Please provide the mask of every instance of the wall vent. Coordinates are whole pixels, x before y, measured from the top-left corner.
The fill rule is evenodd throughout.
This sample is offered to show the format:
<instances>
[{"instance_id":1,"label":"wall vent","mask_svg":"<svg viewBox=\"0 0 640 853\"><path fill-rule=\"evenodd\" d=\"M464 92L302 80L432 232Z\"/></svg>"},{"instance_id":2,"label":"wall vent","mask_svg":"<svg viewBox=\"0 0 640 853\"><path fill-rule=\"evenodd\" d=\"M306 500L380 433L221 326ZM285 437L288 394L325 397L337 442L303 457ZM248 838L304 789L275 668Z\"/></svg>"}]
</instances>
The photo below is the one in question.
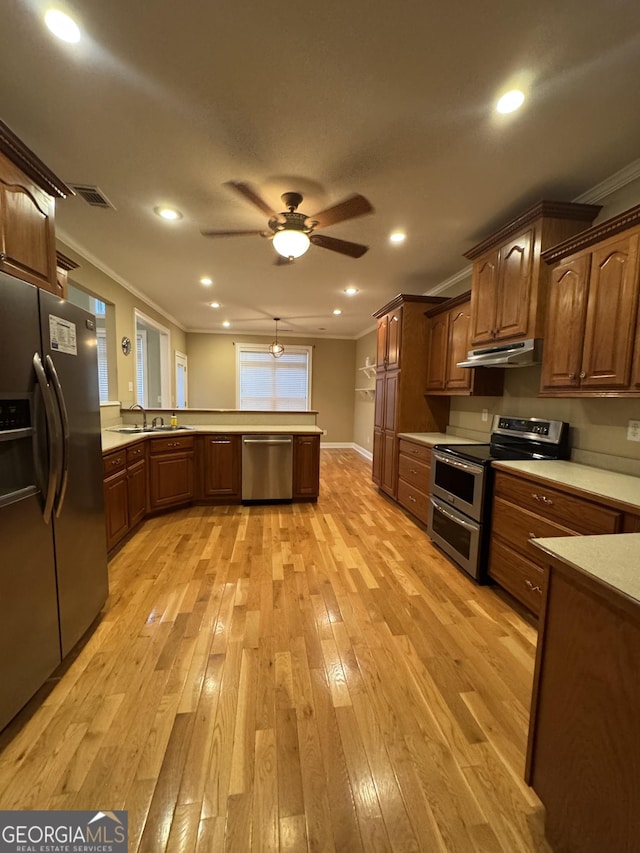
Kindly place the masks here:
<instances>
[{"instance_id":1,"label":"wall vent","mask_svg":"<svg viewBox=\"0 0 640 853\"><path fill-rule=\"evenodd\" d=\"M114 205L109 201L101 190L96 186L80 184L74 184L72 183L68 185L82 198L91 206L98 207L105 209L115 209Z\"/></svg>"}]
</instances>

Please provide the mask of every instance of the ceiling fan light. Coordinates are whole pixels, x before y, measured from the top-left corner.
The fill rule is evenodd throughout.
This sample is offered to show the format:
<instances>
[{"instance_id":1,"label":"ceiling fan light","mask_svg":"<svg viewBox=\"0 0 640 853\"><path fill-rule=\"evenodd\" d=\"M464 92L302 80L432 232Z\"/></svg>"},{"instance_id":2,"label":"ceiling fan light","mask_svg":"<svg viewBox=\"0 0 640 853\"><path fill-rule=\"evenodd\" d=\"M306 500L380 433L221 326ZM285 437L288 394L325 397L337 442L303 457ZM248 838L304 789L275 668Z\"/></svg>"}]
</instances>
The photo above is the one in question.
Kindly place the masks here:
<instances>
[{"instance_id":1,"label":"ceiling fan light","mask_svg":"<svg viewBox=\"0 0 640 853\"><path fill-rule=\"evenodd\" d=\"M274 247L279 254L286 258L297 258L301 256L308 250L310 243L309 237L304 232L297 230L285 229L276 232L273 238L273 243Z\"/></svg>"}]
</instances>

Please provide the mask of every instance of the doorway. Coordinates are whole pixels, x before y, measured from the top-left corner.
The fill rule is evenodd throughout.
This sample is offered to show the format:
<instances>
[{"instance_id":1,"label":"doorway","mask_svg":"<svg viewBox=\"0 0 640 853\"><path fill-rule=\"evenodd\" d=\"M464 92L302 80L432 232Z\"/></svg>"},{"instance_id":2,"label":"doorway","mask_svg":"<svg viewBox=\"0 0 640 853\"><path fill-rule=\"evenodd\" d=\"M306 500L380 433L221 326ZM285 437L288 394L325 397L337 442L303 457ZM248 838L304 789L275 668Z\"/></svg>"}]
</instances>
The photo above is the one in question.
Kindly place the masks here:
<instances>
[{"instance_id":1,"label":"doorway","mask_svg":"<svg viewBox=\"0 0 640 853\"><path fill-rule=\"evenodd\" d=\"M176 350L175 353L175 370L176 392L176 407L180 409L188 408L188 391L187 368L187 355Z\"/></svg>"},{"instance_id":2,"label":"doorway","mask_svg":"<svg viewBox=\"0 0 640 853\"><path fill-rule=\"evenodd\" d=\"M135 332L135 358L136 402L145 408L171 408L169 353L170 349L169 330L134 308Z\"/></svg>"}]
</instances>

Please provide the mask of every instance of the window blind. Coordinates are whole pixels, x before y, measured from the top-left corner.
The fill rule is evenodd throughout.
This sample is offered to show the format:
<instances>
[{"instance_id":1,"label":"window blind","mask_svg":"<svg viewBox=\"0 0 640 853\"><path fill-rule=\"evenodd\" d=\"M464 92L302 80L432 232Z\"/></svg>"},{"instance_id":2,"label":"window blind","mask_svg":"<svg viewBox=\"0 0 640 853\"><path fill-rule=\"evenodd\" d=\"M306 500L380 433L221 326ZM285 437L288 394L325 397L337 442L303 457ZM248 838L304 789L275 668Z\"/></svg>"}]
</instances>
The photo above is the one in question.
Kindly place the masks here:
<instances>
[{"instance_id":1,"label":"window blind","mask_svg":"<svg viewBox=\"0 0 640 853\"><path fill-rule=\"evenodd\" d=\"M103 328L97 328L96 332L97 340L98 379L99 389L99 396L100 402L105 402L109 400L108 377L107 348L107 341L106 330Z\"/></svg>"},{"instance_id":2,"label":"window blind","mask_svg":"<svg viewBox=\"0 0 640 853\"><path fill-rule=\"evenodd\" d=\"M277 360L268 352L238 344L239 408L245 410L277 410L304 411L310 409L310 348L287 347L283 355Z\"/></svg>"}]
</instances>

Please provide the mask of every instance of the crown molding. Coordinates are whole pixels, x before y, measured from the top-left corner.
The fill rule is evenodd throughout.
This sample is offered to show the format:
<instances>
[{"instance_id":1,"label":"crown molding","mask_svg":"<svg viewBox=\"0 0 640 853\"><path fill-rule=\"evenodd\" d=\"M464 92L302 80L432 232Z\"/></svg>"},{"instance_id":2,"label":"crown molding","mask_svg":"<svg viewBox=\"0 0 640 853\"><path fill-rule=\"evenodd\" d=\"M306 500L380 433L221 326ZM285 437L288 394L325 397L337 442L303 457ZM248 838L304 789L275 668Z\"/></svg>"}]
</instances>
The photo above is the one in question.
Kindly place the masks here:
<instances>
[{"instance_id":1,"label":"crown molding","mask_svg":"<svg viewBox=\"0 0 640 853\"><path fill-rule=\"evenodd\" d=\"M426 295L434 296L444 292L455 285L468 278L471 278L472 272L472 266L471 264L443 281L430 290L426 292Z\"/></svg>"},{"instance_id":2,"label":"crown molding","mask_svg":"<svg viewBox=\"0 0 640 853\"><path fill-rule=\"evenodd\" d=\"M593 203L608 197L618 190L640 178L640 159L637 159L595 186L576 198L575 201L581 203Z\"/></svg>"}]
</instances>

